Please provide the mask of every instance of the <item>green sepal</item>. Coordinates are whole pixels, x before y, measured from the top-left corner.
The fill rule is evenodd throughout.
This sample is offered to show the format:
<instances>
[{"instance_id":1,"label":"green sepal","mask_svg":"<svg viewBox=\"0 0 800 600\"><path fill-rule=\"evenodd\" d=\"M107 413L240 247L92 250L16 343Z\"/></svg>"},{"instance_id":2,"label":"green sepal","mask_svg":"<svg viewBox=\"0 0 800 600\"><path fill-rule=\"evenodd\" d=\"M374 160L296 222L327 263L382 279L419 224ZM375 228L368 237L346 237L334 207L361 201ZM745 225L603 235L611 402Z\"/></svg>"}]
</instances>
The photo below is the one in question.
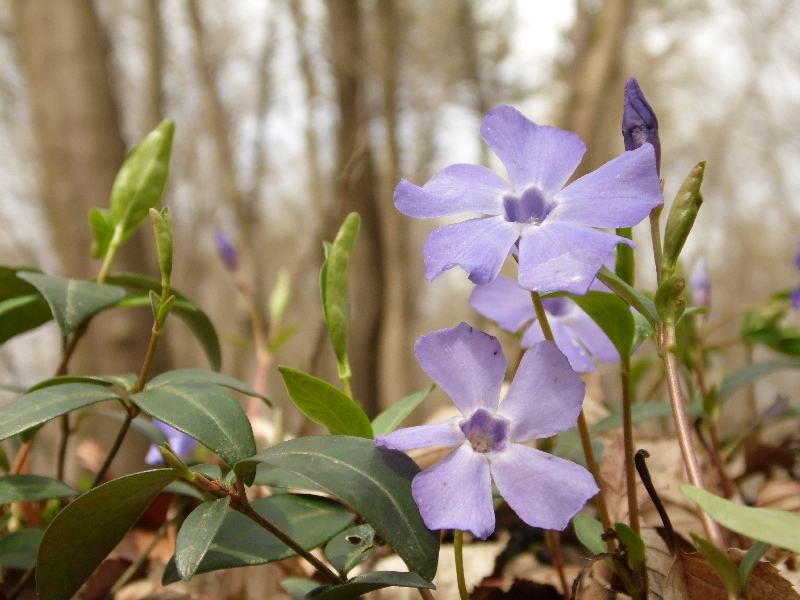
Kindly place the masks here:
<instances>
[{"instance_id":1,"label":"green sepal","mask_svg":"<svg viewBox=\"0 0 800 600\"><path fill-rule=\"evenodd\" d=\"M161 307L161 298L155 291L151 290L148 293L154 320L158 320L158 315L160 311Z\"/></svg>"},{"instance_id":2,"label":"green sepal","mask_svg":"<svg viewBox=\"0 0 800 600\"><path fill-rule=\"evenodd\" d=\"M157 448L158 449L166 465L173 469L178 476L190 482L194 482L197 480L197 476L182 460L174 451L167 441Z\"/></svg>"},{"instance_id":3,"label":"green sepal","mask_svg":"<svg viewBox=\"0 0 800 600\"><path fill-rule=\"evenodd\" d=\"M673 202L667 220L664 238L664 246L661 265L662 280L668 279L674 274L679 256L692 228L703 200L700 190L703 179L706 161L701 161L695 165L679 189Z\"/></svg>"},{"instance_id":4,"label":"green sepal","mask_svg":"<svg viewBox=\"0 0 800 600\"><path fill-rule=\"evenodd\" d=\"M685 287L685 279L681 277L671 277L663 282L659 287L656 293L655 304L660 318L668 328L674 328L686 307L686 300L682 294Z\"/></svg>"}]
</instances>

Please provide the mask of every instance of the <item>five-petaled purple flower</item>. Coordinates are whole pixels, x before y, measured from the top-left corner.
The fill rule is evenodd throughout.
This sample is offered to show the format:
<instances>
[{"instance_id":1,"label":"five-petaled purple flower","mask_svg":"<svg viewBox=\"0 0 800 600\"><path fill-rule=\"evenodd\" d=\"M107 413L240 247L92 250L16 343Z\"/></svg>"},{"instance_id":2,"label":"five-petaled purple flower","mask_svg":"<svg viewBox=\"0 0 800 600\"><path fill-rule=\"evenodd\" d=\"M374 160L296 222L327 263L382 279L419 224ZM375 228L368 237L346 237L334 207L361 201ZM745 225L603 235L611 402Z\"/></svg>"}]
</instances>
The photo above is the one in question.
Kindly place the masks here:
<instances>
[{"instance_id":1,"label":"five-petaled purple flower","mask_svg":"<svg viewBox=\"0 0 800 600\"><path fill-rule=\"evenodd\" d=\"M494 280L510 251L519 256L519 282L524 288L540 292L565 291L581 295L585 293L611 250L619 243L633 244L628 239L594 229L634 226L663 202L653 147L649 144L625 153L591 173L564 187L580 162L586 147L576 134L552 127L536 125L510 106L498 106L485 116L481 129L482 137L504 164L512 184L481 165L458 164L445 168L420 187L402 179L394 193L395 206L405 214L419 219L473 212L486 216L444 226L431 233L424 247L426 275L429 280L458 265L468 272L471 282L482 284Z\"/></svg>"},{"instance_id":2,"label":"five-petaled purple flower","mask_svg":"<svg viewBox=\"0 0 800 600\"><path fill-rule=\"evenodd\" d=\"M492 479L510 507L530 526L562 530L589 499L599 491L591 474L579 465L527 446L524 442L552 436L574 426L581 409L586 386L570 367L566 358L552 342L541 342L526 352L505 398L498 402L506 370L506 359L497 339L462 322L454 328L440 330L420 338L414 349L422 367L449 395L463 415L440 423L402 429L377 438L378 445L400 450L435 446L455 446L454 450L441 461L416 475L412 483L412 493L425 523L431 529L456 529L468 531L484 539L494 530L495 522L492 500Z\"/></svg>"},{"instance_id":3,"label":"five-petaled purple flower","mask_svg":"<svg viewBox=\"0 0 800 600\"><path fill-rule=\"evenodd\" d=\"M153 422L167 437L168 442L174 453L180 458L185 459L198 444L195 439L158 420L153 420ZM151 445L145 458L146 464L152 465L163 464L164 462L157 445Z\"/></svg>"},{"instance_id":4,"label":"five-petaled purple flower","mask_svg":"<svg viewBox=\"0 0 800 600\"><path fill-rule=\"evenodd\" d=\"M599 326L573 301L565 297L549 297L542 300L556 344L568 359L571 367L578 372L590 372L596 370L592 356L603 362L619 362L619 354L613 344ZM521 346L527 348L546 339L537 318L530 294L514 281L504 276L499 276L490 283L478 286L472 292L469 302L478 312L495 321L506 330L516 332L527 323L532 322L522 335Z\"/></svg>"}]
</instances>

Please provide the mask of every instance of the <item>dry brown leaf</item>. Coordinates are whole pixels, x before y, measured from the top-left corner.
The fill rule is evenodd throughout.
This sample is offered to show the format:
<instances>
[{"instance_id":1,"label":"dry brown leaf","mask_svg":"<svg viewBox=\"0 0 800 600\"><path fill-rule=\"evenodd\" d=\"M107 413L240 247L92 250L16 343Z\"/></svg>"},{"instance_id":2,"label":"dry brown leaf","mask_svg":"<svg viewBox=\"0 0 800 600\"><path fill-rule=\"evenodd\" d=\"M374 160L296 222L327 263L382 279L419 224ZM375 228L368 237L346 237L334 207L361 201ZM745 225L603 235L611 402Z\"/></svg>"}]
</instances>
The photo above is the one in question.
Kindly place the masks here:
<instances>
[{"instance_id":1,"label":"dry brown leaf","mask_svg":"<svg viewBox=\"0 0 800 600\"><path fill-rule=\"evenodd\" d=\"M758 494L756 502L757 506L761 507L777 509L800 513L800 482L793 480L772 480L765 483Z\"/></svg>"}]
</instances>

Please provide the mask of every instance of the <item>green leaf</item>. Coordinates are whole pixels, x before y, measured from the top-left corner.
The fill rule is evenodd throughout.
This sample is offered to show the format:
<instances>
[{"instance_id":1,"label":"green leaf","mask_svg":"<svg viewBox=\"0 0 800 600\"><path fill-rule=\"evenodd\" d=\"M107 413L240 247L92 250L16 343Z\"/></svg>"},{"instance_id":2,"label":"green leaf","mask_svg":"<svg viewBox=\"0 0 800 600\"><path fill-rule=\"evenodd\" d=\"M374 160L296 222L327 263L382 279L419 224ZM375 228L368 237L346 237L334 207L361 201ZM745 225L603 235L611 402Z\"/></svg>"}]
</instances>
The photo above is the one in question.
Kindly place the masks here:
<instances>
[{"instance_id":1,"label":"green leaf","mask_svg":"<svg viewBox=\"0 0 800 600\"><path fill-rule=\"evenodd\" d=\"M288 494L281 494L255 500L251 504L255 510L306 549L312 549L322 544L351 524L355 516L339 503L323 497ZM198 574L215 570L274 562L295 556L295 552L250 519L237 512L228 512L225 517L205 556L196 570ZM173 558L168 564L162 580L164 586L177 581L179 577Z\"/></svg>"},{"instance_id":2,"label":"green leaf","mask_svg":"<svg viewBox=\"0 0 800 600\"><path fill-rule=\"evenodd\" d=\"M85 493L63 509L55 518L47 529L39 547L37 559L36 582L40 600L69 600L120 541L162 489L177 478L172 469L158 469L133 474L113 480Z\"/></svg>"},{"instance_id":3,"label":"green leaf","mask_svg":"<svg viewBox=\"0 0 800 600\"><path fill-rule=\"evenodd\" d=\"M651 326L656 329L659 322L659 317L654 303L646 296L635 290L606 267L602 267L598 273L597 278L615 293L623 299L648 320Z\"/></svg>"},{"instance_id":4,"label":"green leaf","mask_svg":"<svg viewBox=\"0 0 800 600\"><path fill-rule=\"evenodd\" d=\"M115 304L125 296L125 290L116 286L65 278L45 274L29 272L20 272L18 277L28 282L38 289L49 305L53 316L63 334L69 334L90 317L98 312Z\"/></svg>"},{"instance_id":5,"label":"green leaf","mask_svg":"<svg viewBox=\"0 0 800 600\"><path fill-rule=\"evenodd\" d=\"M77 409L99 402L120 398L117 394L105 386L80 383L69 383L33 391L21 396L5 406L0 407L0 441Z\"/></svg>"},{"instance_id":6,"label":"green leaf","mask_svg":"<svg viewBox=\"0 0 800 600\"><path fill-rule=\"evenodd\" d=\"M78 495L78 492L60 480L38 475L17 474L0 477L0 505L18 502L45 500L74 496Z\"/></svg>"},{"instance_id":7,"label":"green leaf","mask_svg":"<svg viewBox=\"0 0 800 600\"><path fill-rule=\"evenodd\" d=\"M760 541L758 541L750 548L742 559L739 566L739 577L741 589L747 593L748 589L748 581L753 571L766 552L770 549L771 545Z\"/></svg>"},{"instance_id":8,"label":"green leaf","mask_svg":"<svg viewBox=\"0 0 800 600\"><path fill-rule=\"evenodd\" d=\"M710 516L725 527L741 534L800 554L800 515L786 511L738 505L692 485L685 484L679 489Z\"/></svg>"},{"instance_id":9,"label":"green leaf","mask_svg":"<svg viewBox=\"0 0 800 600\"><path fill-rule=\"evenodd\" d=\"M19 529L0 538L0 566L13 569L28 569L35 564L38 549L44 533L43 529Z\"/></svg>"},{"instance_id":10,"label":"green leaf","mask_svg":"<svg viewBox=\"0 0 800 600\"><path fill-rule=\"evenodd\" d=\"M635 257L633 248L626 244L619 244L616 249L616 254L615 267L614 271L617 276L631 287L634 285L635 277ZM616 234L621 237L632 239L632 227L616 228Z\"/></svg>"},{"instance_id":11,"label":"green leaf","mask_svg":"<svg viewBox=\"0 0 800 600\"><path fill-rule=\"evenodd\" d=\"M207 501L194 509L184 521L176 538L175 563L178 574L184 581L192 578L209 548L227 513L230 502L230 496Z\"/></svg>"},{"instance_id":12,"label":"green leaf","mask_svg":"<svg viewBox=\"0 0 800 600\"><path fill-rule=\"evenodd\" d=\"M336 237L330 246L320 274L320 283L324 316L329 330L334 351L337 360L340 379L350 379L351 373L348 358L348 341L350 321L350 300L348 282L348 275L350 256L359 231L361 220L357 213L350 213L345 219Z\"/></svg>"},{"instance_id":13,"label":"green leaf","mask_svg":"<svg viewBox=\"0 0 800 600\"><path fill-rule=\"evenodd\" d=\"M608 337L623 358L630 356L635 333L635 322L628 303L617 295L611 293L595 291L590 291L584 296L569 295L571 299L576 302L581 309L589 315Z\"/></svg>"},{"instance_id":14,"label":"green leaf","mask_svg":"<svg viewBox=\"0 0 800 600\"><path fill-rule=\"evenodd\" d=\"M217 333L207 315L188 299L172 287L170 291L176 298L172 311L180 317L188 326L202 346L213 369L218 372L221 367L221 353ZM144 290L146 294L129 296L120 302L117 306L126 307L151 306L148 291L154 291L159 297L162 293L161 282L146 276L138 274L123 274L106 277L107 283L137 290Z\"/></svg>"},{"instance_id":15,"label":"green leaf","mask_svg":"<svg viewBox=\"0 0 800 600\"><path fill-rule=\"evenodd\" d=\"M16 336L36 328L47 322L52 318L52 314L46 301L34 286L18 277L18 273L35 271L31 269L21 268L0 267L0 344Z\"/></svg>"},{"instance_id":16,"label":"green leaf","mask_svg":"<svg viewBox=\"0 0 800 600\"><path fill-rule=\"evenodd\" d=\"M785 359L766 362L749 364L739 369L726 377L722 382L717 395L717 400L721 403L737 390L753 382L762 377L778 371L787 370L800 369L800 360L796 359Z\"/></svg>"},{"instance_id":17,"label":"green leaf","mask_svg":"<svg viewBox=\"0 0 800 600\"><path fill-rule=\"evenodd\" d=\"M306 600L348 600L373 591L389 587L398 587L435 589L435 586L415 573L407 572L396 572L376 571L354 577L342 585L329 585L321 586L307 594Z\"/></svg>"},{"instance_id":18,"label":"green leaf","mask_svg":"<svg viewBox=\"0 0 800 600\"><path fill-rule=\"evenodd\" d=\"M340 574L345 575L368 558L376 546L374 529L368 524L364 524L348 529L335 537L325 546L325 555L328 560Z\"/></svg>"},{"instance_id":19,"label":"green leaf","mask_svg":"<svg viewBox=\"0 0 800 600\"><path fill-rule=\"evenodd\" d=\"M181 372L171 371L158 376L152 380L144 391L132 395L128 398L146 413L195 439L217 454L222 460L231 465L256 453L256 447L250 422L241 406L228 390L208 380L199 379L194 382L181 377ZM226 377L212 372L200 372Z\"/></svg>"},{"instance_id":20,"label":"green leaf","mask_svg":"<svg viewBox=\"0 0 800 600\"><path fill-rule=\"evenodd\" d=\"M670 405L665 402L648 402L633 404L631 408L632 422L635 423L670 416L672 415L672 410ZM591 428L591 434L597 435L622 426L623 417L621 407L615 407L607 416L597 423Z\"/></svg>"},{"instance_id":21,"label":"green leaf","mask_svg":"<svg viewBox=\"0 0 800 600\"><path fill-rule=\"evenodd\" d=\"M255 485L263 485L276 488L288 489L289 488L300 490L324 492L324 490L307 479L287 470L279 468L269 464L263 463L257 466L254 482Z\"/></svg>"},{"instance_id":22,"label":"green leaf","mask_svg":"<svg viewBox=\"0 0 800 600\"><path fill-rule=\"evenodd\" d=\"M154 207L150 209L150 215L153 222L156 241L157 254L163 281L169 282L172 273L173 263L173 236L171 215L168 207L164 207L161 211L157 211Z\"/></svg>"},{"instance_id":23,"label":"green leaf","mask_svg":"<svg viewBox=\"0 0 800 600\"><path fill-rule=\"evenodd\" d=\"M200 500L202 503L206 499L202 492L201 492L195 487L183 481L175 481L164 488L163 492L186 496Z\"/></svg>"},{"instance_id":24,"label":"green leaf","mask_svg":"<svg viewBox=\"0 0 800 600\"><path fill-rule=\"evenodd\" d=\"M600 521L583 513L577 513L572 521L575 533L579 541L594 554L602 554L608 552L608 548L606 543L602 538L604 531Z\"/></svg>"},{"instance_id":25,"label":"green leaf","mask_svg":"<svg viewBox=\"0 0 800 600\"><path fill-rule=\"evenodd\" d=\"M282 580L280 584L289 595L296 600L304 600L305 596L311 591L319 587L319 582L315 580L298 577L289 577Z\"/></svg>"},{"instance_id":26,"label":"green leaf","mask_svg":"<svg viewBox=\"0 0 800 600\"><path fill-rule=\"evenodd\" d=\"M190 369L178 369L165 372L155 377L149 382L148 387L152 385L177 385L185 383L190 384L215 384L241 393L250 396L259 398L271 405L270 401L264 396L243 382L233 377L213 371L189 368Z\"/></svg>"},{"instance_id":27,"label":"green leaf","mask_svg":"<svg viewBox=\"0 0 800 600\"><path fill-rule=\"evenodd\" d=\"M363 409L345 394L327 382L290 367L279 366L278 369L281 374L290 397L300 411L310 419L327 427L333 435L350 435L370 439L374 437L371 424Z\"/></svg>"},{"instance_id":28,"label":"green leaf","mask_svg":"<svg viewBox=\"0 0 800 600\"><path fill-rule=\"evenodd\" d=\"M114 228L111 222L108 209L91 208L89 212L89 221L93 236L93 240L91 250L91 256L95 259L102 259L108 252L114 233Z\"/></svg>"},{"instance_id":29,"label":"green leaf","mask_svg":"<svg viewBox=\"0 0 800 600\"><path fill-rule=\"evenodd\" d=\"M85 375L67 375L59 376L47 379L40 382L28 389L26 394L37 390L64 384L69 383L83 383L99 385L109 387L115 385L130 392L138 377L136 374L127 374L107 376Z\"/></svg>"},{"instance_id":30,"label":"green leaf","mask_svg":"<svg viewBox=\"0 0 800 600\"><path fill-rule=\"evenodd\" d=\"M725 588L729 598L734 599L738 598L741 590L741 585L739 572L739 568L728 555L712 543L704 538L692 532L691 536L695 543L699 551L709 563L720 578Z\"/></svg>"},{"instance_id":31,"label":"green leaf","mask_svg":"<svg viewBox=\"0 0 800 600\"><path fill-rule=\"evenodd\" d=\"M631 350L632 355L637 350L646 339L652 335L654 331L649 321L637 311L632 313L634 318L635 330L634 338L632 343Z\"/></svg>"},{"instance_id":32,"label":"green leaf","mask_svg":"<svg viewBox=\"0 0 800 600\"><path fill-rule=\"evenodd\" d=\"M427 388L414 393L402 399L391 406L378 415L372 422L372 428L375 435L385 435L395 430L421 403L435 388L435 383Z\"/></svg>"},{"instance_id":33,"label":"green leaf","mask_svg":"<svg viewBox=\"0 0 800 600\"><path fill-rule=\"evenodd\" d=\"M123 163L116 177L112 188L109 209L109 220L116 230L121 232L120 242L125 240L148 215L150 208L154 208L160 203L167 181L175 124L173 120L166 119L144 138L130 153Z\"/></svg>"},{"instance_id":34,"label":"green leaf","mask_svg":"<svg viewBox=\"0 0 800 600\"><path fill-rule=\"evenodd\" d=\"M623 523L615 523L614 529L621 544L625 546L627 555L632 565L637 572L643 573L645 565L645 545L641 537L630 527Z\"/></svg>"},{"instance_id":35,"label":"green leaf","mask_svg":"<svg viewBox=\"0 0 800 600\"><path fill-rule=\"evenodd\" d=\"M306 478L357 511L414 571L429 581L435 575L439 548L439 533L427 530L411 493L411 481L420 469L408 456L401 452L377 446L373 441L355 437L337 436L316 436L296 439L281 443L235 465L236 472L246 471L261 462L266 462Z\"/></svg>"}]
</instances>

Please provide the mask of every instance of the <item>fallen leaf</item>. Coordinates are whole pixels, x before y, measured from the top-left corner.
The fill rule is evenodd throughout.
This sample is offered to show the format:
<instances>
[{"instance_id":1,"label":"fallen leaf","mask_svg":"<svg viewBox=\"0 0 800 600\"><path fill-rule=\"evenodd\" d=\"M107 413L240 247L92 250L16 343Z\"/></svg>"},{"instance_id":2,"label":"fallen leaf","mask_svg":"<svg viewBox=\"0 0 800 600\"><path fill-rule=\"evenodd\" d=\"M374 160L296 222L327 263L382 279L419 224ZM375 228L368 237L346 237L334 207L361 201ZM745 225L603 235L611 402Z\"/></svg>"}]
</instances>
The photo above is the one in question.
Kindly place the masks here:
<instances>
[{"instance_id":1,"label":"fallen leaf","mask_svg":"<svg viewBox=\"0 0 800 600\"><path fill-rule=\"evenodd\" d=\"M759 492L756 501L756 505L760 507L777 509L800 513L800 482L793 480L772 480L765 483Z\"/></svg>"}]
</instances>

